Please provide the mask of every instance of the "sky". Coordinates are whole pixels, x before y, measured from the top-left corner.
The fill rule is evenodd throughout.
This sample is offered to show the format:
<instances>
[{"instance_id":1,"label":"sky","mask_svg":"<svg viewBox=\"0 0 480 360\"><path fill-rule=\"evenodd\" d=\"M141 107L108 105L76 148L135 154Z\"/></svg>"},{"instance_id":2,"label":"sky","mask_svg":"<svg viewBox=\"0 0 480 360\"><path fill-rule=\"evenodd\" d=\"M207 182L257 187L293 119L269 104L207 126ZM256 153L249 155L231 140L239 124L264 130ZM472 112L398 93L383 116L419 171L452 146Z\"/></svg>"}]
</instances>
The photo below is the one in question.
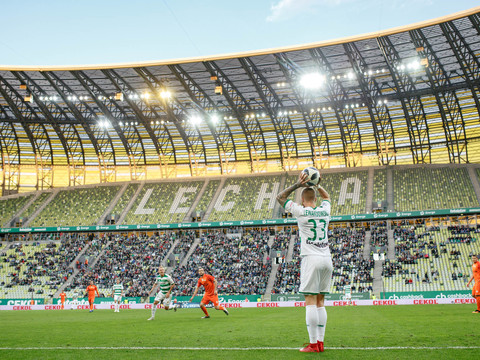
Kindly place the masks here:
<instances>
[{"instance_id":1,"label":"sky","mask_svg":"<svg viewBox=\"0 0 480 360\"><path fill-rule=\"evenodd\" d=\"M20 1L0 0L0 65L77 65L156 61L193 57L200 57L305 44L388 29L451 14L480 5L478 0L269 0L242 0L238 1L196 0L114 0L24 0Z\"/></svg>"}]
</instances>

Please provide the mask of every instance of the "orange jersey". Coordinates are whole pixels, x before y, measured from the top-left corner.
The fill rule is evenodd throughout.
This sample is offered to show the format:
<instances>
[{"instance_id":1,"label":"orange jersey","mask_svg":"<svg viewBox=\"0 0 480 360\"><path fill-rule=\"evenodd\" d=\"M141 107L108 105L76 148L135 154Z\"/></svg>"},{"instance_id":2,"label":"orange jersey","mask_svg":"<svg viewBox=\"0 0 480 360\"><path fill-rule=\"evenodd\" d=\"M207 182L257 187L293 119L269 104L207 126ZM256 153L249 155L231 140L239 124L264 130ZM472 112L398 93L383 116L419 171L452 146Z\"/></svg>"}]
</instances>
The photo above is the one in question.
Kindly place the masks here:
<instances>
[{"instance_id":1,"label":"orange jersey","mask_svg":"<svg viewBox=\"0 0 480 360\"><path fill-rule=\"evenodd\" d=\"M480 283L480 262L477 261L477 262L472 265L472 271L474 279L476 284Z\"/></svg>"},{"instance_id":2,"label":"orange jersey","mask_svg":"<svg viewBox=\"0 0 480 360\"><path fill-rule=\"evenodd\" d=\"M64 302L66 297L66 295L63 291L59 296L60 296L62 302Z\"/></svg>"},{"instance_id":3,"label":"orange jersey","mask_svg":"<svg viewBox=\"0 0 480 360\"><path fill-rule=\"evenodd\" d=\"M95 292L99 293L98 292L98 290L96 286L94 285L90 285L87 287L88 297L91 298L95 297Z\"/></svg>"},{"instance_id":4,"label":"orange jersey","mask_svg":"<svg viewBox=\"0 0 480 360\"><path fill-rule=\"evenodd\" d=\"M208 296L214 296L214 284L215 278L212 276L208 274L204 274L198 281L198 286L199 286L203 285L205 289L205 295Z\"/></svg>"}]
</instances>

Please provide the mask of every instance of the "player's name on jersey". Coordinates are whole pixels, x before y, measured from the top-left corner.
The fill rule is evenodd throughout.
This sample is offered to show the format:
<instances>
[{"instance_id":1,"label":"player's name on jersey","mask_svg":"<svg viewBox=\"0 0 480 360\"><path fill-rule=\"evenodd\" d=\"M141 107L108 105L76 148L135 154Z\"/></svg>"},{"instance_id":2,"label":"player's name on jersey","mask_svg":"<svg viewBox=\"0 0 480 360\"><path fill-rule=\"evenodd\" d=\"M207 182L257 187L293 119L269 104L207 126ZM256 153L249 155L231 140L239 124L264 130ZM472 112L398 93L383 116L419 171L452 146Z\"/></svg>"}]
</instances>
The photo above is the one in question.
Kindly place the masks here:
<instances>
[{"instance_id":1,"label":"player's name on jersey","mask_svg":"<svg viewBox=\"0 0 480 360\"><path fill-rule=\"evenodd\" d=\"M327 212L323 211L315 210L310 210L306 209L305 212L305 216L314 217L322 217L329 216Z\"/></svg>"}]
</instances>

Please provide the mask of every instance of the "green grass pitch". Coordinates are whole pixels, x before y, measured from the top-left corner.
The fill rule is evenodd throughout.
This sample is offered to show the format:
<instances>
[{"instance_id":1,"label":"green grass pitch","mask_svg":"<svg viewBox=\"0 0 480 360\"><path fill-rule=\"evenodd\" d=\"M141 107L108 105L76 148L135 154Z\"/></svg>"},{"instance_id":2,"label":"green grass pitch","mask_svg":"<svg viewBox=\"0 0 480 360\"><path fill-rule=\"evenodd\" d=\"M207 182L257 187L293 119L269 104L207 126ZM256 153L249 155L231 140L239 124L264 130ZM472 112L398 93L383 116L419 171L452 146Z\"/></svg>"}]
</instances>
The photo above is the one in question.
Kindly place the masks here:
<instances>
[{"instance_id":1,"label":"green grass pitch","mask_svg":"<svg viewBox=\"0 0 480 360\"><path fill-rule=\"evenodd\" d=\"M108 310L100 310L90 313L86 310L42 311L0 311L0 359L218 359L300 359L321 357L325 359L470 359L476 357L480 349L476 329L480 321L480 314L472 314L473 305L414 305L410 306L383 306L327 307L328 319L325 343L325 352L321 354L304 354L297 351L308 338L305 325L305 308L265 308L231 309L229 317L222 312L209 309L211 319L200 319L203 314L200 309L180 309L176 312L157 310L155 322L146 320L150 315L150 310L124 310L118 313ZM378 349L382 347L394 347L387 349ZM117 349L97 349L112 347ZM82 349L91 346L95 349Z\"/></svg>"}]
</instances>

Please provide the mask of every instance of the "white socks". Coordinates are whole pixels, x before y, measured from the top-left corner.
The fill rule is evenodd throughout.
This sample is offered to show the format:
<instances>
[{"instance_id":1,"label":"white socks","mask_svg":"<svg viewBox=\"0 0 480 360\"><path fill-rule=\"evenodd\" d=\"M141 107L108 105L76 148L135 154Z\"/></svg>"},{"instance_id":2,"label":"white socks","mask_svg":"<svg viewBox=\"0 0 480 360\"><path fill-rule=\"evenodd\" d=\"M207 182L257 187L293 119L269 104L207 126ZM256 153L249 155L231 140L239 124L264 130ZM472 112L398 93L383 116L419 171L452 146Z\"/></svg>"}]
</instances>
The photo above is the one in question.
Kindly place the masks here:
<instances>
[{"instance_id":1,"label":"white socks","mask_svg":"<svg viewBox=\"0 0 480 360\"><path fill-rule=\"evenodd\" d=\"M318 317L317 336L318 341L323 342L324 340L325 331L327 320L327 313L325 307L318 307L317 310Z\"/></svg>"},{"instance_id":2,"label":"white socks","mask_svg":"<svg viewBox=\"0 0 480 360\"><path fill-rule=\"evenodd\" d=\"M327 320L327 313L325 307L316 307L316 305L306 305L306 321L309 338L310 343L317 343L317 340L323 343L324 339L325 331Z\"/></svg>"},{"instance_id":3,"label":"white socks","mask_svg":"<svg viewBox=\"0 0 480 360\"><path fill-rule=\"evenodd\" d=\"M317 309L316 305L307 305L306 308L306 323L309 336L310 343L312 344L317 343L317 336L318 320Z\"/></svg>"},{"instance_id":4,"label":"white socks","mask_svg":"<svg viewBox=\"0 0 480 360\"><path fill-rule=\"evenodd\" d=\"M155 313L157 309L157 305L153 304L152 306L152 310L151 311L152 317L155 317Z\"/></svg>"}]
</instances>

